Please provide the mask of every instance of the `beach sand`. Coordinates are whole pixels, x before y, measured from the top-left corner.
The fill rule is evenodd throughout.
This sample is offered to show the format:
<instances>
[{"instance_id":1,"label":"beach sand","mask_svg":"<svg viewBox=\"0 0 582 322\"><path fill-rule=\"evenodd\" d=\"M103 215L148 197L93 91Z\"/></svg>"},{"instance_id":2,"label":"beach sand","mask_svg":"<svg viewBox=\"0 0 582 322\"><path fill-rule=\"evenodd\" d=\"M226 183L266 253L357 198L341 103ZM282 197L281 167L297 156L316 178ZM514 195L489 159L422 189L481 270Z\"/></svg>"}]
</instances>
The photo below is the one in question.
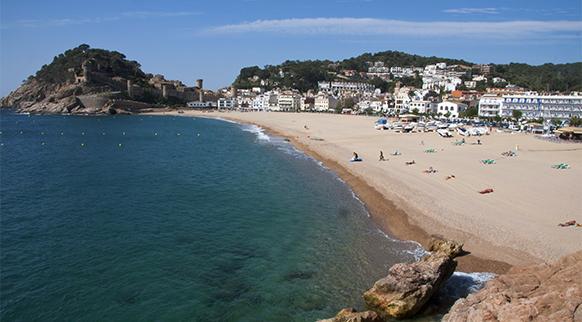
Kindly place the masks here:
<instances>
[{"instance_id":1,"label":"beach sand","mask_svg":"<svg viewBox=\"0 0 582 322\"><path fill-rule=\"evenodd\" d=\"M267 130L288 138L299 148L321 161L345 180L365 203L376 222L384 229L399 238L415 240L425 245L432 234L462 241L470 254L459 258L459 269L465 271L481 271L504 272L511 266L553 261L562 256L582 249L582 227L559 227L558 223L574 219L582 223L582 145L573 143L555 143L539 139L530 134L493 133L479 138L483 145L472 144L478 139L474 137L466 138L466 144L459 146L453 144L460 136L446 139L433 132L404 134L374 129L375 117L327 114L255 112L249 113L231 112L225 113L213 112L185 111L182 115L175 112L162 113L186 116L216 117L259 125ZM518 145L518 157L502 157L501 152L515 149ZM552 169L552 164L568 163L572 168L564 170ZM357 152L364 162L351 163L352 152ZM482 165L482 159L495 159L496 164ZM423 173L429 166L439 171L432 174ZM380 149L388 161L377 161ZM480 190L491 188L495 191L488 194L479 194ZM390 155L397 148L402 155L396 156ZM426 149L434 149L436 153L425 153ZM405 165L413 159L417 164ZM445 179L454 174L454 179Z\"/></svg>"}]
</instances>

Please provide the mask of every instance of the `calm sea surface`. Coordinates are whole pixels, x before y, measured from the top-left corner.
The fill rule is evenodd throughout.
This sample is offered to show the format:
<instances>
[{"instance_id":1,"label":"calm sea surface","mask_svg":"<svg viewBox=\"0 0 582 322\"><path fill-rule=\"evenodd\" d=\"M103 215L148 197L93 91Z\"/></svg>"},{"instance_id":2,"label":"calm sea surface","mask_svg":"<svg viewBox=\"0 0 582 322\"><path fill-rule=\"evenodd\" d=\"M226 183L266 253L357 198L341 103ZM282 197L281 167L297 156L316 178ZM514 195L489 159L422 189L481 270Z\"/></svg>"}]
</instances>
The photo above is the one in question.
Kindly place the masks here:
<instances>
[{"instance_id":1,"label":"calm sea surface","mask_svg":"<svg viewBox=\"0 0 582 322\"><path fill-rule=\"evenodd\" d=\"M372 223L361 203L338 177L279 138L266 136L257 128L218 120L155 116L82 117L70 116L26 116L2 110L0 117L0 212L0 308L2 321L131 321L135 320L204 321L308 321L331 316L345 306L362 307L361 294L395 262L413 261L420 250L415 243L390 240Z\"/></svg>"}]
</instances>

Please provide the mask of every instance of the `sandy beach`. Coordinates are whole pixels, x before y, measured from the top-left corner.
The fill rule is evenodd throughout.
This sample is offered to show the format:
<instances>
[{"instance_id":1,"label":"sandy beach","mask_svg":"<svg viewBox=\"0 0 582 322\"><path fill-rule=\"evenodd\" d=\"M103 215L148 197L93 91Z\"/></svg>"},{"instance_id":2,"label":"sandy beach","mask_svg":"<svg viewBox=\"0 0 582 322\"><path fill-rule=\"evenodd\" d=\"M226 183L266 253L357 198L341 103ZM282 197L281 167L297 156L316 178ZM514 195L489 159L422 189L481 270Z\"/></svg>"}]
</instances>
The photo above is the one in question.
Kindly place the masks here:
<instances>
[{"instance_id":1,"label":"sandy beach","mask_svg":"<svg viewBox=\"0 0 582 322\"><path fill-rule=\"evenodd\" d=\"M157 113L187 116L217 117L258 125L274 133L287 137L299 148L321 161L345 180L365 203L378 224L398 238L415 240L425 245L432 234L462 241L470 254L459 259L459 270L504 272L511 266L553 261L562 256L582 249L582 227L559 227L558 223L575 219L582 223L582 145L573 143L555 143L539 139L530 134L493 133L479 138L483 145L476 145L476 137L468 137L464 145L452 144L462 137L442 138L435 133L410 133L404 134L374 129L375 117L305 113L231 112L226 113L186 111L182 114L175 112ZM500 154L518 146L518 157L505 157ZM553 169L551 165L567 162L571 168L564 170ZM363 162L348 162L354 151L359 154ZM496 164L486 165L481 163L482 159L494 159ZM388 161L377 161L380 149ZM438 172L429 174L422 171L432 166ZM492 188L492 193L480 195L479 191ZM401 155L390 155L396 149ZM414 159L415 165L404 164ZM424 152L433 148L433 153Z\"/></svg>"}]
</instances>

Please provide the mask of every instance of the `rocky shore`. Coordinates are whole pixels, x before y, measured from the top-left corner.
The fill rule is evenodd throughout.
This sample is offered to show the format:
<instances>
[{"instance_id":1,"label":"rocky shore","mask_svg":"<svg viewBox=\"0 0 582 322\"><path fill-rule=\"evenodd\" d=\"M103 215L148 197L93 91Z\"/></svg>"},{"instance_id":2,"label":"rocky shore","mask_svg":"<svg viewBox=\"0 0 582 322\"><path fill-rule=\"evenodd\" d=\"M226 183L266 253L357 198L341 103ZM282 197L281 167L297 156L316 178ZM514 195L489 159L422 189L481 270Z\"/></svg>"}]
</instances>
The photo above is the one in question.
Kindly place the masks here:
<instances>
[{"instance_id":1,"label":"rocky shore","mask_svg":"<svg viewBox=\"0 0 582 322\"><path fill-rule=\"evenodd\" d=\"M514 267L506 274L500 276L488 282L482 290L465 298L457 301L443 320L448 322L481 321L582 321L582 250L564 257L552 264L543 264L525 267Z\"/></svg>"},{"instance_id":2,"label":"rocky shore","mask_svg":"<svg viewBox=\"0 0 582 322\"><path fill-rule=\"evenodd\" d=\"M456 301L442 320L446 322L490 321L582 321L582 255L582 251L564 257L552 264L544 264L525 267L514 267L509 272L489 281L484 288L475 293ZM390 268L387 276L377 281L372 288L362 295L369 311L358 312L352 308L343 308L335 317L318 322L377 322L414 317L419 314L430 314L431 309L429 303L437 301L434 295L455 270L456 263L453 259L462 252L462 244L452 241L435 239L431 241L430 254L415 263L399 263Z\"/></svg>"}]
</instances>

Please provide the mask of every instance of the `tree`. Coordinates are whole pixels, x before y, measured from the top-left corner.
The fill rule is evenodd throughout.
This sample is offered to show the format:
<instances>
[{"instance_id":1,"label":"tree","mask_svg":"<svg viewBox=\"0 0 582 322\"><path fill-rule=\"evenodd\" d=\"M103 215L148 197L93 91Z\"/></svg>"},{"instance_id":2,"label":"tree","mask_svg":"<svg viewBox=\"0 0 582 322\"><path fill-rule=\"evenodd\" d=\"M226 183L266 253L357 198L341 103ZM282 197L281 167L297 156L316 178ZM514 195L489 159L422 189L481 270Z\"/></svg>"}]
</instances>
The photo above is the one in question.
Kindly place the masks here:
<instances>
[{"instance_id":1,"label":"tree","mask_svg":"<svg viewBox=\"0 0 582 322\"><path fill-rule=\"evenodd\" d=\"M512 113L512 117L516 120L522 119L521 118L523 114L520 110L513 110Z\"/></svg>"},{"instance_id":2,"label":"tree","mask_svg":"<svg viewBox=\"0 0 582 322\"><path fill-rule=\"evenodd\" d=\"M570 118L569 122L570 126L577 127L581 127L582 125L582 118L575 116L571 118Z\"/></svg>"},{"instance_id":3,"label":"tree","mask_svg":"<svg viewBox=\"0 0 582 322\"><path fill-rule=\"evenodd\" d=\"M478 116L478 108L476 107L471 107L466 110L460 113L460 116L464 118L470 118Z\"/></svg>"},{"instance_id":4,"label":"tree","mask_svg":"<svg viewBox=\"0 0 582 322\"><path fill-rule=\"evenodd\" d=\"M561 120L555 118L551 120L551 122L553 125L557 127L561 125L562 124Z\"/></svg>"},{"instance_id":5,"label":"tree","mask_svg":"<svg viewBox=\"0 0 582 322\"><path fill-rule=\"evenodd\" d=\"M449 110L448 112L444 114L444 117L448 118L452 115L451 114Z\"/></svg>"},{"instance_id":6,"label":"tree","mask_svg":"<svg viewBox=\"0 0 582 322\"><path fill-rule=\"evenodd\" d=\"M419 109L417 108L412 109L412 114L418 115L419 111Z\"/></svg>"}]
</instances>

